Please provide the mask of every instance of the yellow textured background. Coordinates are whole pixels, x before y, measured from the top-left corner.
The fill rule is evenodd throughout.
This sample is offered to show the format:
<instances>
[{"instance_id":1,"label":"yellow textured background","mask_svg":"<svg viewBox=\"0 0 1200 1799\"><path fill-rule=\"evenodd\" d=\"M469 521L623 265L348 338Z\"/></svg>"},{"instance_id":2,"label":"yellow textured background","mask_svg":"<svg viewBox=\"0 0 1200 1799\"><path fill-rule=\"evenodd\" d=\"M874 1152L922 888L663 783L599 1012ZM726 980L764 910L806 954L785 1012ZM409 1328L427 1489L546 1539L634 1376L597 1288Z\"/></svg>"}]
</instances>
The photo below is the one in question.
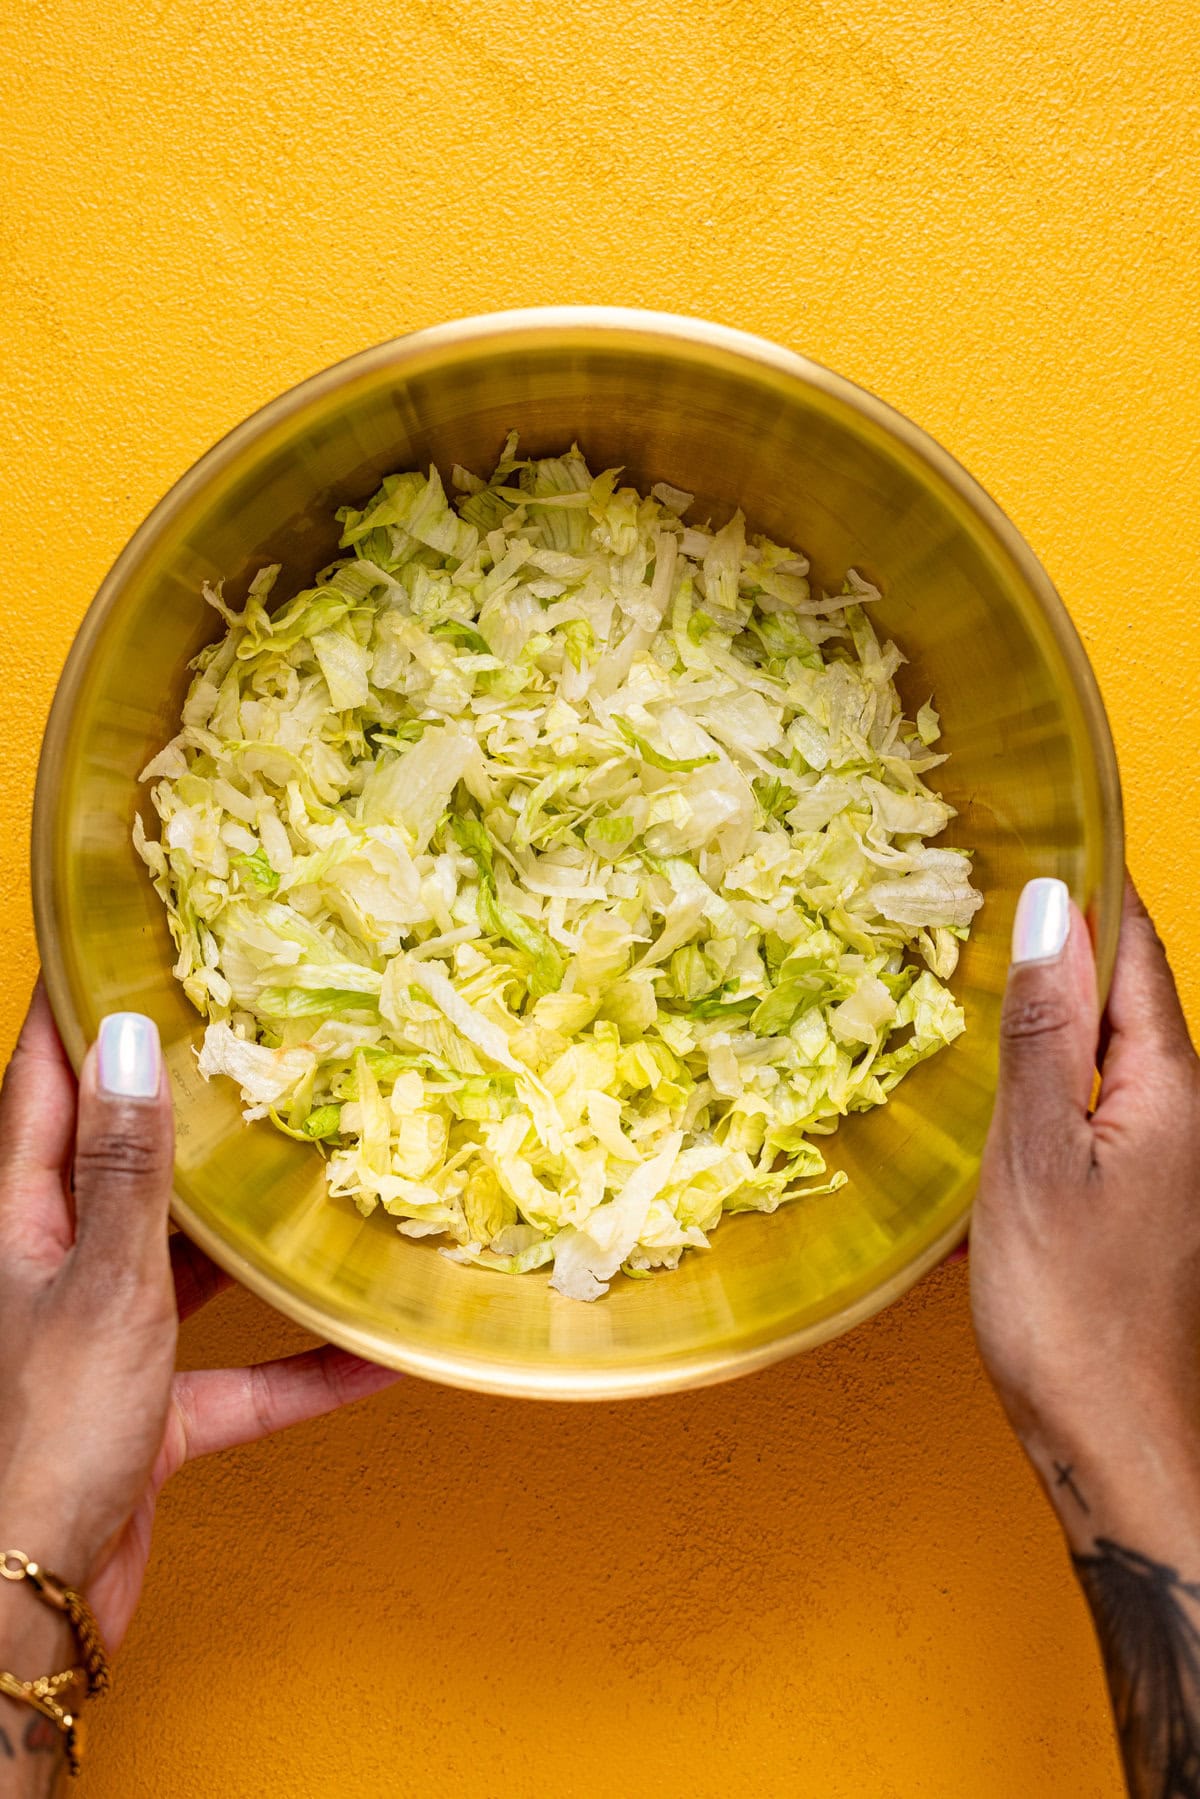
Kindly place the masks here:
<instances>
[{"instance_id":1,"label":"yellow textured background","mask_svg":"<svg viewBox=\"0 0 1200 1799\"><path fill-rule=\"evenodd\" d=\"M873 388L929 428L989 486L1046 561L1088 645L1109 705L1127 788L1130 852L1196 1010L1200 995L1197 817L1200 336L1197 332L1198 50L1188 0L817 0L350 4L348 0L62 0L52 8L9 0L0 11L0 588L2 1047L10 1045L34 969L25 839L38 738L64 651L101 574L153 502L214 438L293 381L368 343L450 315L559 300L637 304L708 316L778 338ZM882 1319L815 1355L719 1391L597 1411L526 1407L406 1383L378 1403L185 1473L163 1501L151 1575L81 1791L95 1799L629 1796L814 1795L822 1799L1115 1795L1119 1788L1091 1637L1050 1521L976 1367L962 1267L942 1271ZM278 1352L300 1334L243 1295L229 1295L186 1333L192 1361Z\"/></svg>"}]
</instances>

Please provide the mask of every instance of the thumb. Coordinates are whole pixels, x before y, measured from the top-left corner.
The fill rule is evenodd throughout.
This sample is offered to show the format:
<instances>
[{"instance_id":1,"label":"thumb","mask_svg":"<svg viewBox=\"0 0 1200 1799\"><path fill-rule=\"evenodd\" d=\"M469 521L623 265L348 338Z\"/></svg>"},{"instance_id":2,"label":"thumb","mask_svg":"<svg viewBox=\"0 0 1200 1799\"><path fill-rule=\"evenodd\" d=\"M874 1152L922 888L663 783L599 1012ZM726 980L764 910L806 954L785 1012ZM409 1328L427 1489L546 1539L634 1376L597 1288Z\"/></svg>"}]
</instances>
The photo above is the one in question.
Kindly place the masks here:
<instances>
[{"instance_id":1,"label":"thumb","mask_svg":"<svg viewBox=\"0 0 1200 1799\"><path fill-rule=\"evenodd\" d=\"M83 1264L116 1263L137 1270L161 1250L165 1267L167 1215L172 1186L174 1146L173 1114L157 1028L151 1019L136 1013L114 1013L103 1018L97 1040L87 1056L81 1073L74 1164L77 1247Z\"/></svg>"},{"instance_id":2,"label":"thumb","mask_svg":"<svg viewBox=\"0 0 1200 1799\"><path fill-rule=\"evenodd\" d=\"M1012 959L1001 1019L999 1080L993 1130L1015 1159L1057 1152L1086 1122L1093 1084L1099 1031L1099 1019L1094 960L1086 926L1063 881L1043 877L1029 882L1020 895L1013 926Z\"/></svg>"}]
</instances>

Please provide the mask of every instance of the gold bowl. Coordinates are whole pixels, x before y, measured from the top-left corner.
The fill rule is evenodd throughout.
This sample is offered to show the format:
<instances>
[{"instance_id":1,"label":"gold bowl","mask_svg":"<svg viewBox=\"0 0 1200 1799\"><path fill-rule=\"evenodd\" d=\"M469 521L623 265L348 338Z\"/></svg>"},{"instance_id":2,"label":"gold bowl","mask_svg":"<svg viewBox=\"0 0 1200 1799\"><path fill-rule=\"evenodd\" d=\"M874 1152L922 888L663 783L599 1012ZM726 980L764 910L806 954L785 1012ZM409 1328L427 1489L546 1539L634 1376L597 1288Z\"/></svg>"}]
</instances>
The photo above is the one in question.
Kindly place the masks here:
<instances>
[{"instance_id":1,"label":"gold bowl","mask_svg":"<svg viewBox=\"0 0 1200 1799\"><path fill-rule=\"evenodd\" d=\"M1119 784L1108 726L1086 655L1046 574L1015 529L964 469L908 420L837 375L765 341L714 325L633 310L560 308L493 315L429 329L350 358L276 399L210 450L151 512L102 584L70 653L49 720L36 789L33 852L36 929L54 1013L76 1065L106 1010L137 1009L157 1019L173 1081L178 1125L176 1221L239 1280L323 1337L417 1374L498 1394L607 1399L692 1386L742 1373L842 1332L899 1295L962 1238L993 1097L997 1024L1015 896L1030 875L1059 875L1091 917L1105 985L1118 931L1123 855ZM200 596L201 582L225 577L234 596L261 564L278 560L299 581L335 555L334 508L369 497L385 472L455 460L486 473L510 428L530 454L553 453L577 438L595 469L619 463L642 490L662 479L697 493L694 517L720 522L741 504L750 525L809 553L816 580L832 587L852 565L885 590L874 617L909 656L898 682L910 713L934 693L951 759L933 778L960 813L946 839L972 847L985 904L953 985L967 1007L968 1033L906 1079L885 1108L849 1119L827 1145L850 1183L834 1194L722 1223L708 1252L691 1254L676 1273L616 1283L607 1298L587 1306L552 1293L543 1274L511 1279L449 1262L430 1244L402 1239L382 1211L364 1222L349 1203L328 1200L318 1152L241 1117L233 1083L200 1079L193 1054L202 1025L173 980L166 917L129 842L141 766L176 729L190 657L222 627Z\"/></svg>"}]
</instances>

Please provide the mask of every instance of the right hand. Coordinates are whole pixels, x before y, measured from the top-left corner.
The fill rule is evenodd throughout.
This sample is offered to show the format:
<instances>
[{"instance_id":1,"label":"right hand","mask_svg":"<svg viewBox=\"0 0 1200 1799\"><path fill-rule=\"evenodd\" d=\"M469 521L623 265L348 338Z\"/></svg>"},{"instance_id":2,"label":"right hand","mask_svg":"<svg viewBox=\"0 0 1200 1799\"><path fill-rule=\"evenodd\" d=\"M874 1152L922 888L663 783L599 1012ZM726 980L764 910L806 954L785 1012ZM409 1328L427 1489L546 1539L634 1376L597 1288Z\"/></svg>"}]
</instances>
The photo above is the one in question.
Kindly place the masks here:
<instances>
[{"instance_id":1,"label":"right hand","mask_svg":"<svg viewBox=\"0 0 1200 1799\"><path fill-rule=\"evenodd\" d=\"M321 1414L391 1383L397 1375L329 1345L258 1367L174 1373L177 1321L226 1284L226 1277L183 1236L167 1239L173 1165L173 1125L170 1094L153 1025L137 1018L123 1039L101 1025L109 1054L89 1052L77 1087L40 982L0 1094L0 1549L19 1549L88 1594L109 1649L118 1646L136 1605L147 1560L156 1495L184 1462ZM22 1586L0 1585L0 1651L46 1624L45 1610Z\"/></svg>"},{"instance_id":2,"label":"right hand","mask_svg":"<svg viewBox=\"0 0 1200 1799\"><path fill-rule=\"evenodd\" d=\"M980 1349L1003 1404L1077 1548L1108 1532L1152 1554L1180 1546L1165 1524L1200 1492L1200 1070L1162 945L1131 883L1127 888L1117 961L1102 1033L1092 952L1084 920L1049 883L1035 884L1070 927L1065 944L1029 938L1028 900L1014 949L1041 952L1012 966L1003 1015L999 1089L971 1231L972 1304ZM1088 1111L1097 1063L1103 1080L1095 1114Z\"/></svg>"}]
</instances>

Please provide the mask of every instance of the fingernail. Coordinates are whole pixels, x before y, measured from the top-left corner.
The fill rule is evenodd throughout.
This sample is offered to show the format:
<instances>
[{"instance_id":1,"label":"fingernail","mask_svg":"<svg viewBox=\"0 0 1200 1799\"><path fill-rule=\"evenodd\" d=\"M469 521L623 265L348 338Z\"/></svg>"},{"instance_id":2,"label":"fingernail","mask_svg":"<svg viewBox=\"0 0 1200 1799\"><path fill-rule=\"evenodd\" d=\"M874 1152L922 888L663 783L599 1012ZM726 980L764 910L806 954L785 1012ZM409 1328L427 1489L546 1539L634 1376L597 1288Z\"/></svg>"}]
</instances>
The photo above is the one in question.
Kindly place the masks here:
<instances>
[{"instance_id":1,"label":"fingernail","mask_svg":"<svg viewBox=\"0 0 1200 1799\"><path fill-rule=\"evenodd\" d=\"M136 1013L113 1013L102 1019L98 1036L96 1068L98 1090L111 1097L153 1098L159 1090L162 1058L158 1031L152 1019Z\"/></svg>"},{"instance_id":2,"label":"fingernail","mask_svg":"<svg viewBox=\"0 0 1200 1799\"><path fill-rule=\"evenodd\" d=\"M1041 877L1027 883L1020 896L1013 924L1012 943L1012 961L1014 965L1052 959L1060 954L1068 938L1070 924L1069 891L1064 882L1055 878Z\"/></svg>"}]
</instances>

